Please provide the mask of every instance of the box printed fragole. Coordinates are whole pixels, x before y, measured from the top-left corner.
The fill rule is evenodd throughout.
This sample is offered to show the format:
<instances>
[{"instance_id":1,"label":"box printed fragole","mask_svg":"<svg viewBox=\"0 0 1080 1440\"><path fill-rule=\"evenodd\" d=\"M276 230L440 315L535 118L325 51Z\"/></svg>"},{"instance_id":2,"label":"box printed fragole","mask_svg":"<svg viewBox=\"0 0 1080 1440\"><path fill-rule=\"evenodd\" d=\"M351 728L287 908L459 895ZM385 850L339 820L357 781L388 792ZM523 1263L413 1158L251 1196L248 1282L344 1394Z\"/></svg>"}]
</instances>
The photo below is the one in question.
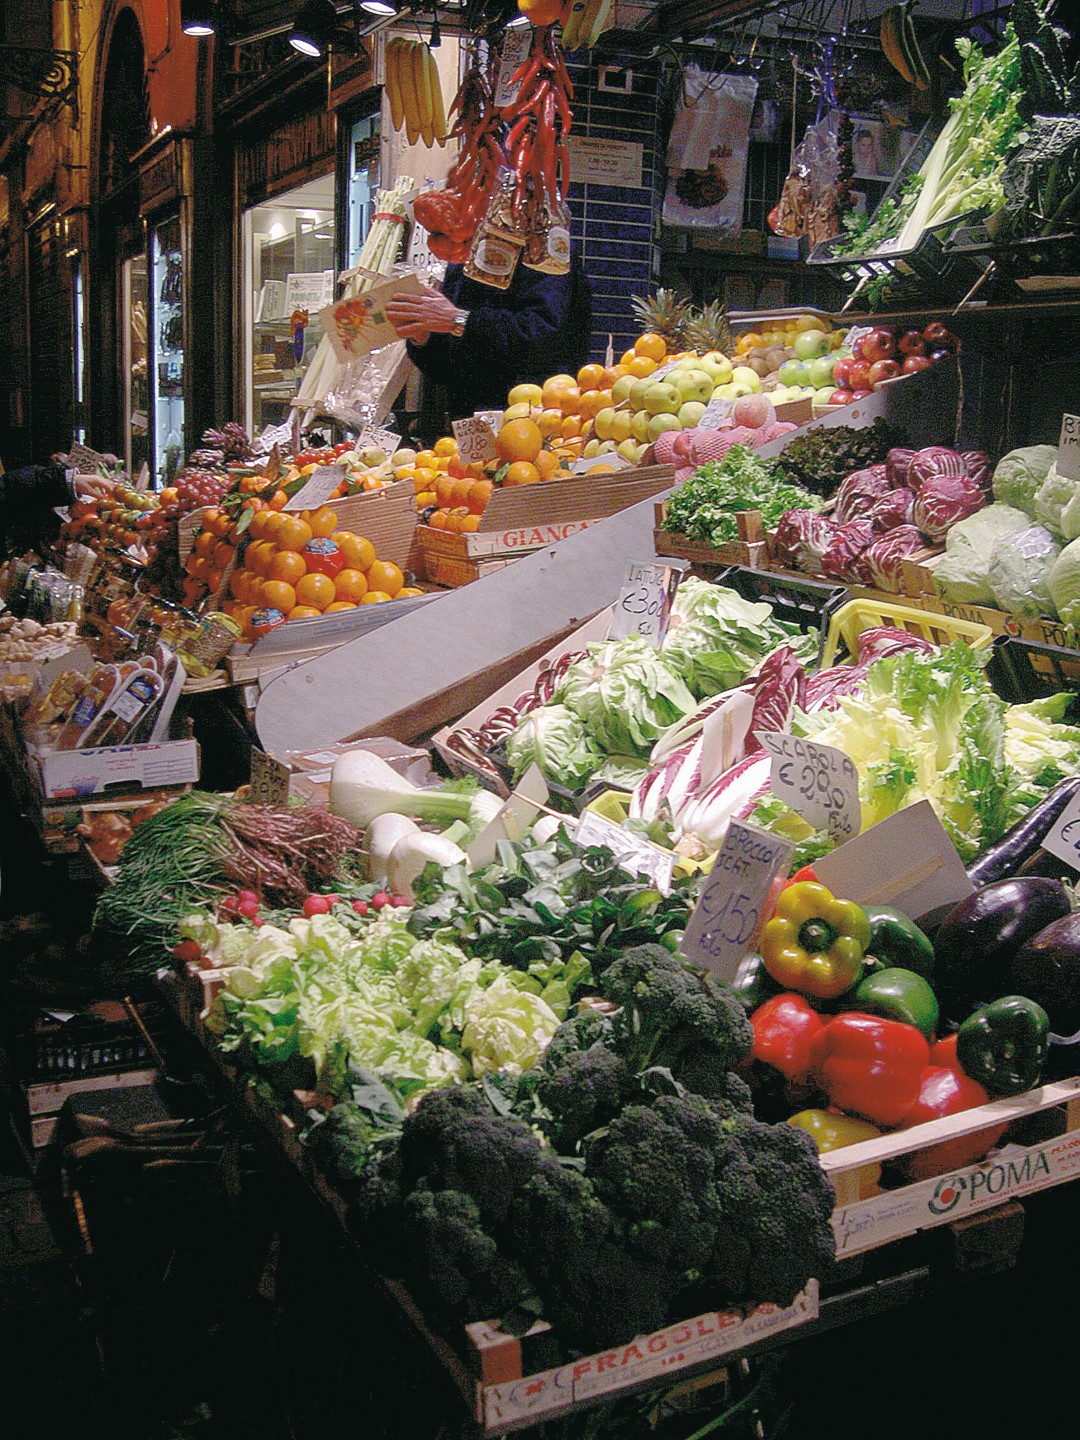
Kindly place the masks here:
<instances>
[{"instance_id":1,"label":"box printed fragole","mask_svg":"<svg viewBox=\"0 0 1080 1440\"><path fill-rule=\"evenodd\" d=\"M397 333L385 315L385 304L397 295L421 295L422 288L417 276L411 274L399 279L389 279L356 296L342 299L320 311L319 316L337 357L343 364L358 358L397 340Z\"/></svg>"}]
</instances>

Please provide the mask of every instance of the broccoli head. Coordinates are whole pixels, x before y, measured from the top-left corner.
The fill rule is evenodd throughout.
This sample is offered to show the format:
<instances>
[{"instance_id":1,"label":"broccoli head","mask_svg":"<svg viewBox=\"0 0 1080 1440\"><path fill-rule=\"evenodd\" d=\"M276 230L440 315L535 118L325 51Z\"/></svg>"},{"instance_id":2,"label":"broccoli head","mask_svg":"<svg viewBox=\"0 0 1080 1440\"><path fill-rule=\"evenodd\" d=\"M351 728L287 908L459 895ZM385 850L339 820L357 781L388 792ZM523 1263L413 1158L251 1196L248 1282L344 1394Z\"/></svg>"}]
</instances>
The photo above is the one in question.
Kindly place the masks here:
<instances>
[{"instance_id":1,"label":"broccoli head","mask_svg":"<svg viewBox=\"0 0 1080 1440\"><path fill-rule=\"evenodd\" d=\"M460 1322L500 1318L522 1309L535 1314L539 1307L534 1290L519 1262L502 1253L493 1237L484 1228L479 1209L471 1197L459 1191L418 1189L407 1197L402 1208L402 1253L408 1256L405 1278L418 1295L428 1298L436 1312Z\"/></svg>"},{"instance_id":2,"label":"broccoli head","mask_svg":"<svg viewBox=\"0 0 1080 1440\"><path fill-rule=\"evenodd\" d=\"M695 969L659 944L644 944L628 950L605 970L602 980L603 995L621 1008L614 1021L616 1034L613 1045L637 1072L656 1064L670 1068L678 1080L682 1064L704 1051L715 1057L715 1064L731 1069L749 1059L753 1044L753 1029L735 990L706 972Z\"/></svg>"},{"instance_id":3,"label":"broccoli head","mask_svg":"<svg viewBox=\"0 0 1080 1440\"><path fill-rule=\"evenodd\" d=\"M613 1035L612 1015L590 1007L583 1007L560 1024L546 1047L543 1060L543 1069L548 1070L559 1069L570 1054L587 1049L596 1042L606 1042Z\"/></svg>"},{"instance_id":4,"label":"broccoli head","mask_svg":"<svg viewBox=\"0 0 1080 1440\"><path fill-rule=\"evenodd\" d=\"M586 1050L571 1051L559 1068L543 1067L537 1090L538 1097L551 1117L545 1124L546 1133L556 1149L564 1153L572 1153L578 1142L591 1132L614 1118L637 1088L635 1077L623 1059L601 1042L596 1042Z\"/></svg>"},{"instance_id":5,"label":"broccoli head","mask_svg":"<svg viewBox=\"0 0 1080 1440\"><path fill-rule=\"evenodd\" d=\"M540 1140L529 1126L509 1116L496 1114L478 1087L450 1086L427 1093L403 1123L399 1150L403 1188L410 1192L423 1185L435 1190L460 1190L474 1199L486 1226L497 1227L503 1222L513 1197L535 1172L544 1153Z\"/></svg>"}]
</instances>

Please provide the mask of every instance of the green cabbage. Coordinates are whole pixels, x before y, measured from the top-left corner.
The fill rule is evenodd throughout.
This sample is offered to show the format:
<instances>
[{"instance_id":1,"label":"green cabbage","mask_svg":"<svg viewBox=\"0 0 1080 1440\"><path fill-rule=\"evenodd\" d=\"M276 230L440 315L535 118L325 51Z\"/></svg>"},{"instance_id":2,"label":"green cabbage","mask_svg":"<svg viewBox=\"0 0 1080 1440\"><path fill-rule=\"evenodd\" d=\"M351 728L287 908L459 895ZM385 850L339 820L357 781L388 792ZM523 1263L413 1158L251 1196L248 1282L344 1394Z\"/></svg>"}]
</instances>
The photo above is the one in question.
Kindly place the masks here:
<instances>
[{"instance_id":1,"label":"green cabbage","mask_svg":"<svg viewBox=\"0 0 1080 1440\"><path fill-rule=\"evenodd\" d=\"M938 594L956 604L994 605L994 598L988 582L988 573L995 544L1003 537L1030 526L1030 517L1021 510L1005 504L994 502L948 528L945 541L945 554L933 570L933 581Z\"/></svg>"},{"instance_id":2,"label":"green cabbage","mask_svg":"<svg viewBox=\"0 0 1080 1440\"><path fill-rule=\"evenodd\" d=\"M1054 609L1048 585L1051 570L1062 548L1047 529L1036 525L1004 536L994 544L988 574L988 582L995 601L1004 610L1030 618L1053 615Z\"/></svg>"},{"instance_id":3,"label":"green cabbage","mask_svg":"<svg viewBox=\"0 0 1080 1440\"><path fill-rule=\"evenodd\" d=\"M1064 516L1068 510L1071 518L1076 516L1076 506L1070 510L1070 506L1080 492L1078 483L1061 475L1056 466L1052 466L1035 495L1033 517L1038 523L1046 527L1058 539L1077 537L1066 537Z\"/></svg>"},{"instance_id":4,"label":"green cabbage","mask_svg":"<svg viewBox=\"0 0 1080 1440\"><path fill-rule=\"evenodd\" d=\"M672 664L650 642L636 635L619 640L611 640L590 646L588 658L569 666L553 697L554 702L566 705L580 718L590 739L608 753L646 756L660 733L695 707L697 701Z\"/></svg>"},{"instance_id":5,"label":"green cabbage","mask_svg":"<svg viewBox=\"0 0 1080 1440\"><path fill-rule=\"evenodd\" d=\"M733 589L688 576L680 583L663 648L664 658L678 671L699 700L740 684L779 644L790 643L799 658L807 662L817 658L817 632L804 634L795 627L775 621L771 605L746 600Z\"/></svg>"},{"instance_id":6,"label":"green cabbage","mask_svg":"<svg viewBox=\"0 0 1080 1440\"><path fill-rule=\"evenodd\" d=\"M1003 456L995 468L992 479L992 486L995 499L1022 510L1029 516L1034 516L1035 495L1057 458L1057 448L1049 445L1036 445L1016 449Z\"/></svg>"},{"instance_id":7,"label":"green cabbage","mask_svg":"<svg viewBox=\"0 0 1080 1440\"><path fill-rule=\"evenodd\" d=\"M582 720L566 705L553 703L541 706L523 716L506 742L506 753L516 783L532 763L536 763L546 780L577 789L587 781L603 760L602 752L587 734Z\"/></svg>"},{"instance_id":8,"label":"green cabbage","mask_svg":"<svg viewBox=\"0 0 1080 1440\"><path fill-rule=\"evenodd\" d=\"M508 975L502 975L486 989L476 991L465 1006L465 1021L462 1033L462 1047L468 1053L474 1074L479 1077L489 1070L505 1070L516 1073L536 1067L559 1023L559 1017L540 996L518 988Z\"/></svg>"},{"instance_id":9,"label":"green cabbage","mask_svg":"<svg viewBox=\"0 0 1080 1440\"><path fill-rule=\"evenodd\" d=\"M1065 546L1055 561L1048 578L1048 589L1058 617L1068 625L1080 626L1080 539L1075 539Z\"/></svg>"}]
</instances>

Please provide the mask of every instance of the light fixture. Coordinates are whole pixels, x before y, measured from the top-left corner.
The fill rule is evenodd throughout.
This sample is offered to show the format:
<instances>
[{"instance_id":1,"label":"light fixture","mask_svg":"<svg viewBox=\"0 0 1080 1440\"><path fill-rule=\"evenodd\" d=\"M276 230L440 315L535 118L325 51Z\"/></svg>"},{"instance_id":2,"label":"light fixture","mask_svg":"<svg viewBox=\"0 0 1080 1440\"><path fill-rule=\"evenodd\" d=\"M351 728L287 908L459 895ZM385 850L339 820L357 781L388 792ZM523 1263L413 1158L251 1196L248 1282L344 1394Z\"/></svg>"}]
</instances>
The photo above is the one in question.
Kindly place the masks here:
<instances>
[{"instance_id":1,"label":"light fixture","mask_svg":"<svg viewBox=\"0 0 1080 1440\"><path fill-rule=\"evenodd\" d=\"M437 9L433 8L431 28L430 30L429 47L433 49L441 47L441 28L438 16Z\"/></svg>"},{"instance_id":2,"label":"light fixture","mask_svg":"<svg viewBox=\"0 0 1080 1440\"><path fill-rule=\"evenodd\" d=\"M289 44L302 55L308 58L319 59L325 56L334 38L337 21L336 13L332 0L303 0L288 36Z\"/></svg>"},{"instance_id":3,"label":"light fixture","mask_svg":"<svg viewBox=\"0 0 1080 1440\"><path fill-rule=\"evenodd\" d=\"M398 7L389 0L360 0L360 9L370 14L382 17L396 15Z\"/></svg>"},{"instance_id":4,"label":"light fixture","mask_svg":"<svg viewBox=\"0 0 1080 1440\"><path fill-rule=\"evenodd\" d=\"M531 23L528 16L524 14L520 14L506 22L505 29L518 28L527 25Z\"/></svg>"},{"instance_id":5,"label":"light fixture","mask_svg":"<svg viewBox=\"0 0 1080 1440\"><path fill-rule=\"evenodd\" d=\"M215 34L217 25L215 0L181 0L181 26L184 34L198 38L204 38Z\"/></svg>"}]
</instances>

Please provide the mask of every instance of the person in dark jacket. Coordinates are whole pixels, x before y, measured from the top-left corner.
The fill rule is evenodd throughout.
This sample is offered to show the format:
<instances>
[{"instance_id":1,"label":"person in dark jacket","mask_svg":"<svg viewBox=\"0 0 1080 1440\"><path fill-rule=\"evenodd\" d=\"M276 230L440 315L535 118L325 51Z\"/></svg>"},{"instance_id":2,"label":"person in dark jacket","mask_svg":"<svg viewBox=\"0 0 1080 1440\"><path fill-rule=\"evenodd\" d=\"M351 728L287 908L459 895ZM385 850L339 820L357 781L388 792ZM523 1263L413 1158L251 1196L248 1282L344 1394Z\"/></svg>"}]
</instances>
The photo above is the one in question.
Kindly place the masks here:
<instances>
[{"instance_id":1,"label":"person in dark jacket","mask_svg":"<svg viewBox=\"0 0 1080 1440\"><path fill-rule=\"evenodd\" d=\"M385 313L407 344L408 354L427 379L445 386L450 418L463 418L478 410L504 408L509 390L524 381L539 384L556 373L575 373L588 359L592 317L589 284L578 259L573 257L570 271L560 276L539 272L519 264L509 287L504 290L467 278L461 264L448 264L441 290L426 288L422 296L402 295L391 299Z\"/></svg>"},{"instance_id":2,"label":"person in dark jacket","mask_svg":"<svg viewBox=\"0 0 1080 1440\"><path fill-rule=\"evenodd\" d=\"M52 511L68 505L77 499L106 494L112 487L111 481L99 475L83 474L59 464L25 466L0 474L0 557L40 547L40 542L59 524Z\"/></svg>"}]
</instances>

